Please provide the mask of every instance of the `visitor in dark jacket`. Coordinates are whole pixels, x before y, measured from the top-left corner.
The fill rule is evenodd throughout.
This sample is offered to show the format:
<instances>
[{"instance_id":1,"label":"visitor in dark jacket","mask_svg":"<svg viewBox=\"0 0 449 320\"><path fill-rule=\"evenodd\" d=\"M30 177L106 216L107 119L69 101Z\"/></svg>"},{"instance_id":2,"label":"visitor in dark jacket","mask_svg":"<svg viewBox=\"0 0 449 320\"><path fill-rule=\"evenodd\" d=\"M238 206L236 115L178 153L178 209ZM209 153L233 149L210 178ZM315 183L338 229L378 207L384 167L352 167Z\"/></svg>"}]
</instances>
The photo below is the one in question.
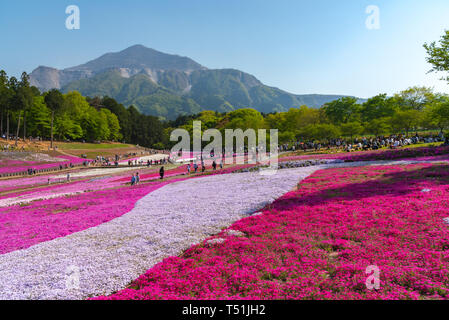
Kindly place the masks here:
<instances>
[{"instance_id":1,"label":"visitor in dark jacket","mask_svg":"<svg viewBox=\"0 0 449 320\"><path fill-rule=\"evenodd\" d=\"M160 175L160 179L163 179L164 177L164 172L165 174L164 169L163 165L160 169L160 173L159 171Z\"/></svg>"}]
</instances>

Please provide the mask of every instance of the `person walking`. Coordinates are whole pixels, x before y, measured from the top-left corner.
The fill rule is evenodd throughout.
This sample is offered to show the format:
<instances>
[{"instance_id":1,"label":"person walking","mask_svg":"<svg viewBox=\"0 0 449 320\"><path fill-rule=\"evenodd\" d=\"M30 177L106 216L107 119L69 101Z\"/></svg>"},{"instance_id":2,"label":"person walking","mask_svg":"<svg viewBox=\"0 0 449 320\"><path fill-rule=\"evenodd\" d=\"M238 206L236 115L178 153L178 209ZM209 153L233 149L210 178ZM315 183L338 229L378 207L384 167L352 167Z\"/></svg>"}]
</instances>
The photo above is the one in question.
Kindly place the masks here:
<instances>
[{"instance_id":1,"label":"person walking","mask_svg":"<svg viewBox=\"0 0 449 320\"><path fill-rule=\"evenodd\" d=\"M222 161L221 159L220 163L219 167L220 165L220 170L224 169L223 168L223 159Z\"/></svg>"},{"instance_id":2,"label":"person walking","mask_svg":"<svg viewBox=\"0 0 449 320\"><path fill-rule=\"evenodd\" d=\"M133 173L131 180L131 186L135 185L136 181L136 178L134 174Z\"/></svg>"},{"instance_id":3,"label":"person walking","mask_svg":"<svg viewBox=\"0 0 449 320\"><path fill-rule=\"evenodd\" d=\"M198 165L196 162L194 165L194 172L197 173L198 169Z\"/></svg>"},{"instance_id":4,"label":"person walking","mask_svg":"<svg viewBox=\"0 0 449 320\"><path fill-rule=\"evenodd\" d=\"M217 167L216 161L214 160L212 164L213 170L215 171Z\"/></svg>"},{"instance_id":5,"label":"person walking","mask_svg":"<svg viewBox=\"0 0 449 320\"><path fill-rule=\"evenodd\" d=\"M204 163L202 166L202 172L204 173L206 168L205 167Z\"/></svg>"},{"instance_id":6,"label":"person walking","mask_svg":"<svg viewBox=\"0 0 449 320\"><path fill-rule=\"evenodd\" d=\"M160 169L159 174L160 172L160 179L163 179L164 177L164 172L165 174L164 169L164 168L163 165Z\"/></svg>"},{"instance_id":7,"label":"person walking","mask_svg":"<svg viewBox=\"0 0 449 320\"><path fill-rule=\"evenodd\" d=\"M187 166L188 175L190 175L191 171L191 167L189 163Z\"/></svg>"},{"instance_id":8,"label":"person walking","mask_svg":"<svg viewBox=\"0 0 449 320\"><path fill-rule=\"evenodd\" d=\"M136 174L136 185L139 184L140 181L140 177L138 171Z\"/></svg>"}]
</instances>

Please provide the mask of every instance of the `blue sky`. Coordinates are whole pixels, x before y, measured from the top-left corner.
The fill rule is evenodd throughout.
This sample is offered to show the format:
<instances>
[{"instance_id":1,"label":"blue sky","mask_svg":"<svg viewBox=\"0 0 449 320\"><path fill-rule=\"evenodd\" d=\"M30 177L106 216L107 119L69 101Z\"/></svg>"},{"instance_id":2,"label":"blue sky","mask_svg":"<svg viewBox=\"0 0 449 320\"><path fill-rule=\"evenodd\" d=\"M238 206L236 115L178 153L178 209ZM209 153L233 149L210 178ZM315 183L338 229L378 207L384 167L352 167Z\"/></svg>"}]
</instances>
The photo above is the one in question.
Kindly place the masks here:
<instances>
[{"instance_id":1,"label":"blue sky","mask_svg":"<svg viewBox=\"0 0 449 320\"><path fill-rule=\"evenodd\" d=\"M0 1L0 68L12 75L18 75L23 71L30 72L39 65L63 68L84 63L105 53L119 51L135 44L142 44L160 51L189 57L209 68L236 68L254 75L267 85L275 86L293 93L345 94L367 97L382 93L392 94L413 85L433 86L438 91L449 93L449 85L438 79L443 75L427 74L430 67L426 62L423 43L438 39L449 26L449 1L445 0L316 0L312 1L290 0L188 0L108 0L49 0L35 1L16 0L12 1ZM67 30L65 26L67 5L78 5L81 13L81 30ZM368 30L364 24L368 16L365 12L367 5L377 5L380 10L380 30Z\"/></svg>"}]
</instances>

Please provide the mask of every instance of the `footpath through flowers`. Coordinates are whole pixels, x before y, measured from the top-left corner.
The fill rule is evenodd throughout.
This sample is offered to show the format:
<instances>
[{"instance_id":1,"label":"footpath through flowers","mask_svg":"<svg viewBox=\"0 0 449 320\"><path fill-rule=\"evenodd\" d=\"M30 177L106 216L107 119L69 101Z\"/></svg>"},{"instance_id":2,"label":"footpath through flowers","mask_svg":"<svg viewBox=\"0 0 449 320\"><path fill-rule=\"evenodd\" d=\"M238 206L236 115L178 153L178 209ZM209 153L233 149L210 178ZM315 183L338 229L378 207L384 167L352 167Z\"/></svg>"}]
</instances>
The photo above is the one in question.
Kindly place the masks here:
<instances>
[{"instance_id":1,"label":"footpath through flowers","mask_svg":"<svg viewBox=\"0 0 449 320\"><path fill-rule=\"evenodd\" d=\"M71 171L71 179L66 181L63 175L53 174L0 181L0 299L339 299L446 299L449 295L449 209L446 203L449 199L449 148L439 147L347 154L284 157L280 159L280 169L275 175L260 175L252 164L233 166L220 170L188 175L186 165L174 166L167 169L164 180L160 180L158 168L80 169ZM368 266L374 266L380 270L380 289L369 290L366 284ZM67 282L75 270L79 280L79 287L67 287ZM131 187L129 175L140 172L140 184Z\"/></svg>"}]
</instances>

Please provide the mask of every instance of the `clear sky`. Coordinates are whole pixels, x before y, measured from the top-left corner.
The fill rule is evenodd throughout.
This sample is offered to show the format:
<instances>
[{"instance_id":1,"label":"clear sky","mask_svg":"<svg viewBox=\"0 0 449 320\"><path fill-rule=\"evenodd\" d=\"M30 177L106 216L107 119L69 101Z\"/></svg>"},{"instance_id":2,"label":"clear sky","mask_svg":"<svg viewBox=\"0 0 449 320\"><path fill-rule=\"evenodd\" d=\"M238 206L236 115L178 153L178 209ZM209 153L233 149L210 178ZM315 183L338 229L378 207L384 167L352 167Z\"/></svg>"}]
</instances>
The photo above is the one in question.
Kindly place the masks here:
<instances>
[{"instance_id":1,"label":"clear sky","mask_svg":"<svg viewBox=\"0 0 449 320\"><path fill-rule=\"evenodd\" d=\"M392 94L413 85L432 86L437 91L449 93L449 85L438 79L443 75L427 74L430 67L426 62L423 43L439 39L445 29L449 29L449 0L443 0L269 0L93 0L17 0L11 1L1 0L0 5L0 68L12 75L18 75L23 71L30 72L39 65L63 68L82 64L107 52L119 51L135 44L142 44L160 51L189 57L209 68L235 68L253 74L264 83L297 94L317 93L326 94L347 94L365 98L380 93ZM68 30L65 26L67 5L76 5L80 8L81 30ZM364 23L369 16L365 11L368 5L377 5L380 11L380 30L369 30Z\"/></svg>"}]
</instances>

